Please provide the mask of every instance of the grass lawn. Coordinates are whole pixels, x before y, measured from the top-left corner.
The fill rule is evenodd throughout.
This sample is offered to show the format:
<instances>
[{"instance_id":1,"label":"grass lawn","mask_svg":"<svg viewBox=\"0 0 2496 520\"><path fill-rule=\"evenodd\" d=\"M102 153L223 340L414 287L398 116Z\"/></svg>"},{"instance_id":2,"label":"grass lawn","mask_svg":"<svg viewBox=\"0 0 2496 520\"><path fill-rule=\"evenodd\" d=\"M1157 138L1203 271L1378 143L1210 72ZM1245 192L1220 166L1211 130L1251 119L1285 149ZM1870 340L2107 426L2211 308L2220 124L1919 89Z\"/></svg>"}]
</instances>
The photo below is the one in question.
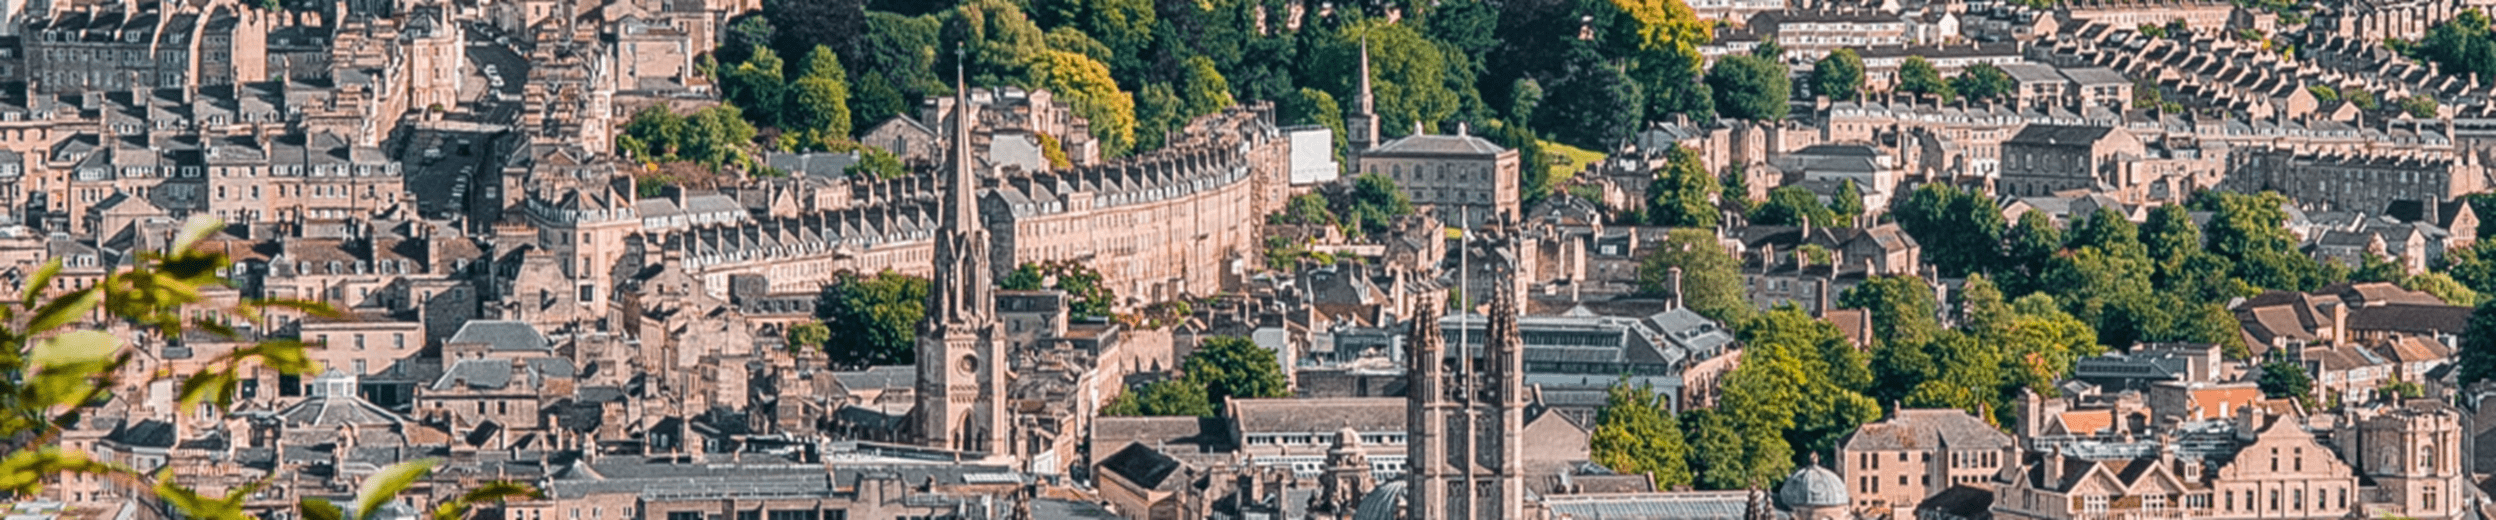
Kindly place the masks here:
<instances>
[{"instance_id":1,"label":"grass lawn","mask_svg":"<svg viewBox=\"0 0 2496 520\"><path fill-rule=\"evenodd\" d=\"M1546 154L1552 157L1552 164L1549 169L1550 178L1545 180L1544 186L1547 190L1567 184L1576 173L1583 171L1588 165L1604 159L1604 154L1552 141L1542 141L1541 145Z\"/></svg>"}]
</instances>

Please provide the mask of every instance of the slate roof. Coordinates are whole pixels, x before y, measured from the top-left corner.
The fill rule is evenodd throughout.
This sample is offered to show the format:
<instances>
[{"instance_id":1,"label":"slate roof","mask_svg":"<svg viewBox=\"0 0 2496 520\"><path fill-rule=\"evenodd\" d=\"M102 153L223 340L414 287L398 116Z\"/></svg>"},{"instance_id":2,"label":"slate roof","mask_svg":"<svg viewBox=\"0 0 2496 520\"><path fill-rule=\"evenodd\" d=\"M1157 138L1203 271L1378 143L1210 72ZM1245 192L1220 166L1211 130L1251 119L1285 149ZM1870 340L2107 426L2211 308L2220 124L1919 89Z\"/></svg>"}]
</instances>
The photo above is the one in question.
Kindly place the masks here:
<instances>
[{"instance_id":1,"label":"slate roof","mask_svg":"<svg viewBox=\"0 0 2496 520\"><path fill-rule=\"evenodd\" d=\"M1413 134L1386 142L1361 153L1365 155L1496 155L1508 150L1479 136L1464 135Z\"/></svg>"},{"instance_id":2,"label":"slate roof","mask_svg":"<svg viewBox=\"0 0 2496 520\"><path fill-rule=\"evenodd\" d=\"M2013 144L2047 146L2089 146L2105 138L2115 127L2093 126L2076 126L2036 124L2025 127L2011 139L2004 141L2005 145Z\"/></svg>"},{"instance_id":3,"label":"slate roof","mask_svg":"<svg viewBox=\"0 0 2496 520\"><path fill-rule=\"evenodd\" d=\"M1706 491L1701 492L1629 493L1603 494L1570 494L1545 496L1541 500L1555 518L1741 520L1749 517L1750 497L1746 491Z\"/></svg>"},{"instance_id":4,"label":"slate roof","mask_svg":"<svg viewBox=\"0 0 2496 520\"><path fill-rule=\"evenodd\" d=\"M1363 432L1400 432L1406 429L1406 403L1404 398L1327 398L1317 399L1272 398L1268 399L1239 399L1232 401L1228 409L1238 431L1244 434L1271 433L1331 433L1347 428Z\"/></svg>"},{"instance_id":5,"label":"slate roof","mask_svg":"<svg viewBox=\"0 0 2496 520\"><path fill-rule=\"evenodd\" d=\"M899 365L897 366L875 366L862 371L850 371L832 372L831 376L844 388L854 391L870 389L910 389L915 387L917 380L915 365Z\"/></svg>"},{"instance_id":6,"label":"slate roof","mask_svg":"<svg viewBox=\"0 0 2496 520\"><path fill-rule=\"evenodd\" d=\"M575 377L577 372L571 361L563 358L546 357L521 360L522 371L515 371L513 360L487 358L461 360L447 368L442 376L431 386L431 390L449 390L463 386L469 389L482 390L498 390L510 387L517 379L526 378L526 384L534 388L548 378L566 379Z\"/></svg>"},{"instance_id":7,"label":"slate roof","mask_svg":"<svg viewBox=\"0 0 2496 520\"><path fill-rule=\"evenodd\" d=\"M1846 449L1852 451L1887 451L1940 449L1963 450L2006 450L2014 445L2013 439L1968 413L1957 409L1901 409L1892 419L1863 425L1845 440Z\"/></svg>"},{"instance_id":8,"label":"slate roof","mask_svg":"<svg viewBox=\"0 0 2496 520\"><path fill-rule=\"evenodd\" d=\"M463 324L447 343L461 344L472 343L489 344L492 351L552 351L550 342L532 326L524 322L501 320L473 320Z\"/></svg>"},{"instance_id":9,"label":"slate roof","mask_svg":"<svg viewBox=\"0 0 2496 520\"><path fill-rule=\"evenodd\" d=\"M128 446L154 448L172 448L176 443L176 428L172 423L151 419L131 423L126 423L116 428L106 435L106 439Z\"/></svg>"},{"instance_id":10,"label":"slate roof","mask_svg":"<svg viewBox=\"0 0 2496 520\"><path fill-rule=\"evenodd\" d=\"M1927 498L1916 506L1919 516L1931 512L1958 518L1986 518L1990 516L1990 507L1994 500L1994 493L1988 489L1964 485L1955 485Z\"/></svg>"}]
</instances>

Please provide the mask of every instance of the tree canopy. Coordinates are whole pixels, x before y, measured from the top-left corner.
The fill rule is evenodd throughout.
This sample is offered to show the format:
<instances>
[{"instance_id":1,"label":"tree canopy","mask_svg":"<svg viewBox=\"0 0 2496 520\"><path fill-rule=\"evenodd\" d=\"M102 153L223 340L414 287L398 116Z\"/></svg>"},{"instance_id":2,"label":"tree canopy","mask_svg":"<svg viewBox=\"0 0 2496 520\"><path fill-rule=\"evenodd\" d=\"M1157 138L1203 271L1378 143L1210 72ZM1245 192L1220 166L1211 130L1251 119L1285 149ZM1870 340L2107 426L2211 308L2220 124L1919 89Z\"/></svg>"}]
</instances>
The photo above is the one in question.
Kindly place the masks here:
<instances>
[{"instance_id":1,"label":"tree canopy","mask_svg":"<svg viewBox=\"0 0 2496 520\"><path fill-rule=\"evenodd\" d=\"M850 273L839 274L820 296L817 313L831 332L831 339L823 346L826 353L834 365L848 367L907 364L915 361L916 327L923 319L930 286L928 279L889 272L869 276Z\"/></svg>"},{"instance_id":2,"label":"tree canopy","mask_svg":"<svg viewBox=\"0 0 2496 520\"><path fill-rule=\"evenodd\" d=\"M1691 228L1675 228L1668 231L1666 238L1640 263L1639 274L1640 287L1650 293L1678 297L1694 312L1731 324L1750 314L1752 307L1745 294L1739 264L1709 230ZM1674 296L1670 278L1671 268L1679 268L1681 272L1680 294Z\"/></svg>"},{"instance_id":3,"label":"tree canopy","mask_svg":"<svg viewBox=\"0 0 2496 520\"><path fill-rule=\"evenodd\" d=\"M1826 96L1833 100L1848 101L1857 99L1864 82L1865 70L1863 62L1859 55L1851 48L1843 48L1832 51L1815 63L1811 73L1811 85L1815 94Z\"/></svg>"},{"instance_id":4,"label":"tree canopy","mask_svg":"<svg viewBox=\"0 0 2496 520\"><path fill-rule=\"evenodd\" d=\"M1759 120L1782 120L1789 112L1790 82L1786 66L1770 58L1748 55L1735 55L1721 58L1705 78L1715 96L1715 107L1719 115L1733 118Z\"/></svg>"}]
</instances>

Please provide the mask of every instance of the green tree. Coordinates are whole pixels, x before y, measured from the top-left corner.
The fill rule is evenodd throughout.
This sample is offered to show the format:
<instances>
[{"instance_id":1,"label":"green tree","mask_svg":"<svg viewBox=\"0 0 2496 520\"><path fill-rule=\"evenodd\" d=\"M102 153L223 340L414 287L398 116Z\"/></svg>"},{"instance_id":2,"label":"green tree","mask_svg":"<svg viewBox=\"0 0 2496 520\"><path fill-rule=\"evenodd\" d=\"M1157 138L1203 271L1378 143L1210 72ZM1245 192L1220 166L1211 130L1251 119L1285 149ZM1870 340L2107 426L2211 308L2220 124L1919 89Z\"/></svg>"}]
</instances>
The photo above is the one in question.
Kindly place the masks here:
<instances>
[{"instance_id":1,"label":"green tree","mask_svg":"<svg viewBox=\"0 0 2496 520\"><path fill-rule=\"evenodd\" d=\"M772 0L763 3L763 15L774 23L772 50L795 56L815 47L825 47L830 51L846 55L857 55L862 44L860 36L867 32L865 0Z\"/></svg>"},{"instance_id":2,"label":"green tree","mask_svg":"<svg viewBox=\"0 0 2496 520\"><path fill-rule=\"evenodd\" d=\"M766 110L780 106L786 87L783 78L783 62L774 51L767 47L758 47L753 50L751 58L730 70L721 81L722 97L724 102L740 107L749 107Z\"/></svg>"},{"instance_id":3,"label":"green tree","mask_svg":"<svg viewBox=\"0 0 2496 520\"><path fill-rule=\"evenodd\" d=\"M847 175L858 175L881 179L893 179L906 176L910 173L901 163L897 155L878 148L860 146L855 149L860 155L859 162L846 167L843 173Z\"/></svg>"},{"instance_id":4,"label":"green tree","mask_svg":"<svg viewBox=\"0 0 2496 520\"><path fill-rule=\"evenodd\" d=\"M1073 260L1023 263L1000 282L1001 287L1008 290L1032 290L1055 289L1067 292L1070 314L1076 319L1111 316L1116 302L1116 296L1113 290L1103 284L1104 276L1087 265Z\"/></svg>"},{"instance_id":5,"label":"green tree","mask_svg":"<svg viewBox=\"0 0 2496 520\"><path fill-rule=\"evenodd\" d=\"M1812 87L1816 94L1827 96L1833 100L1848 101L1858 99L1865 77L1865 70L1861 57L1852 48L1842 48L1833 51L1815 63L1811 73Z\"/></svg>"},{"instance_id":6,"label":"green tree","mask_svg":"<svg viewBox=\"0 0 2496 520\"><path fill-rule=\"evenodd\" d=\"M1356 176L1348 190L1328 192L1335 213L1351 230L1364 235L1373 235L1387 231L1395 218L1412 214L1414 207L1405 193L1388 177L1373 173Z\"/></svg>"},{"instance_id":7,"label":"green tree","mask_svg":"<svg viewBox=\"0 0 2496 520\"><path fill-rule=\"evenodd\" d=\"M1753 225L1801 225L1807 222L1817 226L1832 226L1838 224L1838 215L1821 202L1816 194L1798 185L1791 185L1769 190L1767 201L1755 207L1749 217Z\"/></svg>"},{"instance_id":8,"label":"green tree","mask_svg":"<svg viewBox=\"0 0 2496 520\"><path fill-rule=\"evenodd\" d=\"M2289 290L2308 290L2336 280L2330 271L2297 249L2297 240L2285 227L2287 198L2274 192L2253 195L2211 191L2196 197L2195 204L2201 209L2214 212L2205 231L2209 252L2234 261L2235 277L2256 287Z\"/></svg>"},{"instance_id":9,"label":"green tree","mask_svg":"<svg viewBox=\"0 0 2496 520\"><path fill-rule=\"evenodd\" d=\"M2056 255L2061 252L2064 239L2062 232L2043 212L2032 211L2023 214L2016 225L2006 232L2006 243L2001 261L1991 269L2019 292L2028 292L2039 285L2038 280Z\"/></svg>"},{"instance_id":10,"label":"green tree","mask_svg":"<svg viewBox=\"0 0 2496 520\"><path fill-rule=\"evenodd\" d=\"M1311 88L1303 88L1277 102L1281 118L1289 125L1318 125L1329 129L1333 137L1334 156L1338 164L1348 166L1349 162L1345 160L1348 148L1348 129L1337 100L1325 91Z\"/></svg>"},{"instance_id":11,"label":"green tree","mask_svg":"<svg viewBox=\"0 0 2496 520\"><path fill-rule=\"evenodd\" d=\"M1338 225L1337 219L1328 207L1328 201L1322 196L1312 193L1305 193L1294 196L1287 200L1285 206L1281 211L1269 216L1268 223L1292 225Z\"/></svg>"},{"instance_id":12,"label":"green tree","mask_svg":"<svg viewBox=\"0 0 2496 520\"><path fill-rule=\"evenodd\" d=\"M1531 129L1519 124L1509 124L1503 121L1492 121L1478 132L1494 144L1516 151L1520 165L1519 172L1519 186L1524 206L1532 207L1552 192L1556 184L1568 180L1566 175L1555 177L1552 173L1555 168L1550 154L1545 151L1545 141Z\"/></svg>"},{"instance_id":13,"label":"green tree","mask_svg":"<svg viewBox=\"0 0 2496 520\"><path fill-rule=\"evenodd\" d=\"M1534 121L1533 116L1546 97L1540 83L1532 78L1519 78L1511 87L1511 100L1509 104L1508 120L1522 122Z\"/></svg>"},{"instance_id":14,"label":"green tree","mask_svg":"<svg viewBox=\"0 0 2496 520\"><path fill-rule=\"evenodd\" d=\"M1866 210L1864 203L1864 196L1858 186L1852 179L1842 181L1838 190L1832 197L1829 208L1841 221L1863 216Z\"/></svg>"},{"instance_id":15,"label":"green tree","mask_svg":"<svg viewBox=\"0 0 2496 520\"><path fill-rule=\"evenodd\" d=\"M1751 314L1751 306L1745 295L1739 263L1707 229L1676 228L1668 231L1664 240L1642 261L1638 272L1640 287L1649 293L1679 297L1692 311L1722 322L1733 323ZM1680 294L1674 296L1669 274L1673 267L1681 270Z\"/></svg>"},{"instance_id":16,"label":"green tree","mask_svg":"<svg viewBox=\"0 0 2496 520\"><path fill-rule=\"evenodd\" d=\"M916 327L923 319L930 286L928 279L888 272L870 276L848 273L838 274L820 297L817 314L831 330L831 340L825 344L825 351L833 364L843 367L908 364L915 360Z\"/></svg>"},{"instance_id":17,"label":"green tree","mask_svg":"<svg viewBox=\"0 0 2496 520\"><path fill-rule=\"evenodd\" d=\"M2438 101L2430 95L2418 94L2403 98L2399 105L2403 112L2414 118L2423 119L2432 119L2438 117L2439 105Z\"/></svg>"},{"instance_id":18,"label":"green tree","mask_svg":"<svg viewBox=\"0 0 2496 520\"><path fill-rule=\"evenodd\" d=\"M1590 440L1593 461L1617 472L1632 474L1648 474L1658 488L1689 485L1694 481L1688 460L1692 455L1676 418L1651 388L1631 386L1622 381L1613 385L1608 393L1607 402L1599 411Z\"/></svg>"},{"instance_id":19,"label":"green tree","mask_svg":"<svg viewBox=\"0 0 2496 520\"><path fill-rule=\"evenodd\" d=\"M2451 305L2466 306L2476 306L2481 297L2479 293L2462 284L2446 273L2438 272L2428 272L2409 277L2400 284L2403 288L2432 294Z\"/></svg>"},{"instance_id":20,"label":"green tree","mask_svg":"<svg viewBox=\"0 0 2496 520\"><path fill-rule=\"evenodd\" d=\"M747 122L740 109L735 106L722 104L694 112L687 120L688 133L678 157L715 168L743 164L747 160L746 153L754 140L756 133L754 126Z\"/></svg>"},{"instance_id":21,"label":"green tree","mask_svg":"<svg viewBox=\"0 0 2496 520\"><path fill-rule=\"evenodd\" d=\"M1167 83L1148 83L1136 95L1136 150L1140 151L1157 149L1163 145L1169 133L1182 127L1187 119L1185 102Z\"/></svg>"},{"instance_id":22,"label":"green tree","mask_svg":"<svg viewBox=\"0 0 2496 520\"><path fill-rule=\"evenodd\" d=\"M1117 55L1110 48L1081 31L1069 26L1059 26L1044 33L1044 42L1048 49L1081 54L1098 62L1109 64L1113 63ZM1113 64L1111 69L1116 70L1116 66Z\"/></svg>"},{"instance_id":23,"label":"green tree","mask_svg":"<svg viewBox=\"0 0 2496 520\"><path fill-rule=\"evenodd\" d=\"M951 70L961 58L970 58L971 62L963 65L971 76L969 83L975 85L1032 85L1047 88L1062 97L1069 93L1057 87L1066 82L1045 82L1039 69L1045 62L1084 70L1090 67L1064 64L1069 59L1049 56L1053 51L1047 47L1045 33L1014 3L1008 0L969 0L945 13L938 45L959 44L966 48L963 56L956 56L953 48L930 49L934 54L933 66L940 70ZM1083 62L1100 67L1097 78L1085 78L1085 83L1112 83L1105 66L1084 57ZM1096 132L1100 130L1100 119L1092 119ZM1094 71L1085 70L1080 73L1087 76Z\"/></svg>"},{"instance_id":24,"label":"green tree","mask_svg":"<svg viewBox=\"0 0 2496 520\"><path fill-rule=\"evenodd\" d=\"M1200 382L1184 379L1158 381L1120 394L1100 411L1101 415L1118 416L1187 416L1212 417L1216 415L1215 407L1206 393L1206 386Z\"/></svg>"},{"instance_id":25,"label":"green tree","mask_svg":"<svg viewBox=\"0 0 2496 520\"><path fill-rule=\"evenodd\" d=\"M1931 341L1941 329L1938 319L1939 309L1934 290L1921 279L1913 276L1875 276L1842 293L1835 303L1841 308L1867 309L1871 314L1876 341L1882 343L1919 344Z\"/></svg>"},{"instance_id":26,"label":"green tree","mask_svg":"<svg viewBox=\"0 0 2496 520\"><path fill-rule=\"evenodd\" d=\"M903 114L918 101L931 95L951 92L951 80L939 78L935 69L939 54L950 54L952 46L941 44L943 22L935 16L906 16L886 11L869 11L866 20L867 33L861 36L861 48L857 54L841 54L846 66L867 72L856 89L861 104L852 108L861 121L879 123L893 115ZM897 96L898 105L883 105L878 92L875 77L881 77Z\"/></svg>"},{"instance_id":27,"label":"green tree","mask_svg":"<svg viewBox=\"0 0 2496 520\"><path fill-rule=\"evenodd\" d=\"M792 325L786 331L785 338L787 346L793 350L804 349L820 349L830 341L830 330L826 325L820 322L809 321Z\"/></svg>"},{"instance_id":28,"label":"green tree","mask_svg":"<svg viewBox=\"0 0 2496 520\"><path fill-rule=\"evenodd\" d=\"M783 122L791 127L820 132L833 138L844 139L852 133L849 104L850 95L846 71L842 68L837 56L828 47L818 46L806 55L800 78L792 85Z\"/></svg>"},{"instance_id":29,"label":"green tree","mask_svg":"<svg viewBox=\"0 0 2496 520\"><path fill-rule=\"evenodd\" d=\"M1182 85L1185 92L1184 98L1187 115L1191 117L1214 113L1234 104L1230 85L1211 60L1203 56L1195 56L1186 61Z\"/></svg>"},{"instance_id":30,"label":"green tree","mask_svg":"<svg viewBox=\"0 0 2496 520\"><path fill-rule=\"evenodd\" d=\"M2496 298L2480 303L2474 310L2466 324L2458 355L2460 370L2457 383L2464 386L2496 376Z\"/></svg>"},{"instance_id":31,"label":"green tree","mask_svg":"<svg viewBox=\"0 0 2496 520\"><path fill-rule=\"evenodd\" d=\"M1427 39L1407 24L1393 24L1380 20L1363 20L1342 28L1329 37L1322 36L1316 41L1299 77L1307 79L1341 99L1354 99L1359 82L1360 48L1365 37L1369 52L1374 106L1380 118L1380 130L1383 137L1397 137L1410 133L1417 123L1430 128L1456 113L1462 101L1444 80L1448 72L1447 56L1437 44Z\"/></svg>"},{"instance_id":32,"label":"green tree","mask_svg":"<svg viewBox=\"0 0 2496 520\"><path fill-rule=\"evenodd\" d=\"M1750 439L1737 430L1731 416L1712 409L1696 408L1684 412L1678 422L1685 428L1690 452L1686 466L1691 473L1697 487L1703 489L1740 489L1749 485L1752 475L1748 456ZM1782 438L1772 434L1758 437L1761 442L1783 444Z\"/></svg>"},{"instance_id":33,"label":"green tree","mask_svg":"<svg viewBox=\"0 0 2496 520\"><path fill-rule=\"evenodd\" d=\"M2477 75L2486 80L2491 73L2496 73L2496 41L2491 41L2490 18L2475 8L2465 10L2457 17L2432 27L2416 46L2415 55L2438 64L2448 73Z\"/></svg>"},{"instance_id":34,"label":"green tree","mask_svg":"<svg viewBox=\"0 0 2496 520\"><path fill-rule=\"evenodd\" d=\"M1590 49L1580 48L1570 54L1565 73L1550 81L1548 102L1535 109L1536 127L1546 130L1556 140L1584 148L1607 150L1626 140L1643 120L1641 96L1634 78Z\"/></svg>"},{"instance_id":35,"label":"green tree","mask_svg":"<svg viewBox=\"0 0 2496 520\"><path fill-rule=\"evenodd\" d=\"M1750 320L1737 335L1745 346L1743 363L1722 376L1718 410L1730 416L1734 429L1747 439L1739 485L1766 485L1780 479L1794 466L1796 453L1816 453L1834 449L1837 441L1863 423L1879 418L1879 406L1870 398L1841 386L1825 373L1827 364L1810 361L1825 351L1793 340L1771 340L1761 329L1779 328L1774 323L1807 324L1812 321L1790 306L1770 311L1770 318ZM1703 483L1732 484L1712 468L1702 476Z\"/></svg>"},{"instance_id":36,"label":"green tree","mask_svg":"<svg viewBox=\"0 0 2496 520\"><path fill-rule=\"evenodd\" d=\"M1108 156L1123 156L1136 144L1137 121L1135 101L1129 93L1122 91L1111 77L1106 66L1083 55L1061 51L1042 51L1030 67L1035 84L1050 91L1059 99L1066 101L1073 113L1089 122L1091 133L1099 140L1101 153Z\"/></svg>"},{"instance_id":37,"label":"green tree","mask_svg":"<svg viewBox=\"0 0 2496 520\"><path fill-rule=\"evenodd\" d=\"M661 103L643 109L635 114L624 127L622 134L617 139L619 149L632 158L647 161L667 161L673 159L686 140L689 129L685 118L676 114L667 104Z\"/></svg>"},{"instance_id":38,"label":"green tree","mask_svg":"<svg viewBox=\"0 0 2496 520\"><path fill-rule=\"evenodd\" d=\"M2314 84L2306 86L2306 90L2320 103L2332 103L2340 100L2340 96L2337 90L2329 85L2323 84Z\"/></svg>"},{"instance_id":39,"label":"green tree","mask_svg":"<svg viewBox=\"0 0 2496 520\"><path fill-rule=\"evenodd\" d=\"M2257 380L2258 385L2267 397L2310 399L2312 395L2312 379L2303 366L2294 362L2281 360L2264 363L2261 367L2262 371Z\"/></svg>"},{"instance_id":40,"label":"green tree","mask_svg":"<svg viewBox=\"0 0 2496 520\"><path fill-rule=\"evenodd\" d=\"M2361 109L2370 111L2380 109L2380 104L2377 97L2370 91L2360 90L2352 90L2342 94L2347 101Z\"/></svg>"},{"instance_id":41,"label":"green tree","mask_svg":"<svg viewBox=\"0 0 2496 520\"><path fill-rule=\"evenodd\" d=\"M1727 209L1746 216L1753 211L1747 169L1742 163L1729 164L1720 178L1721 190L1720 200Z\"/></svg>"},{"instance_id":42,"label":"green tree","mask_svg":"<svg viewBox=\"0 0 2496 520\"><path fill-rule=\"evenodd\" d=\"M1075 30L1099 41L1114 58L1103 61L1124 76L1147 67L1148 51L1154 42L1158 15L1153 3L1148 0L1038 0L1029 3L1031 17L1040 25Z\"/></svg>"},{"instance_id":43,"label":"green tree","mask_svg":"<svg viewBox=\"0 0 2496 520\"><path fill-rule=\"evenodd\" d=\"M2006 223L2001 213L1989 197L1977 192L1960 189L1947 183L1930 183L1921 186L1905 197L1897 197L1890 213L1899 225L1923 247L1925 260L1931 263L1946 277L1993 270L1999 261Z\"/></svg>"},{"instance_id":44,"label":"green tree","mask_svg":"<svg viewBox=\"0 0 2496 520\"><path fill-rule=\"evenodd\" d=\"M871 125L880 123L905 113L908 103L901 93L881 71L868 71L858 82L856 95L851 104L853 120ZM868 126L856 126L852 129L856 133L863 133L868 130Z\"/></svg>"},{"instance_id":45,"label":"green tree","mask_svg":"<svg viewBox=\"0 0 2496 520\"><path fill-rule=\"evenodd\" d=\"M1188 380L1201 383L1205 387L1208 400L1217 406L1233 398L1265 398L1288 397L1291 392L1274 352L1258 345L1245 338L1225 336L1206 338L1181 364Z\"/></svg>"},{"instance_id":46,"label":"green tree","mask_svg":"<svg viewBox=\"0 0 2496 520\"><path fill-rule=\"evenodd\" d=\"M1914 93L1934 96L1944 101L1955 99L1956 94L1949 82L1945 81L1936 68L1922 56L1910 56L1903 61L1900 67L1898 83L1896 89L1900 92Z\"/></svg>"},{"instance_id":47,"label":"green tree","mask_svg":"<svg viewBox=\"0 0 2496 520\"><path fill-rule=\"evenodd\" d=\"M1715 176L1706 171L1697 152L1676 145L1669 153L1668 165L1657 172L1658 178L1649 185L1651 204L1647 215L1651 225L1676 227L1713 228L1717 224L1718 214L1715 202L1717 188Z\"/></svg>"},{"instance_id":48,"label":"green tree","mask_svg":"<svg viewBox=\"0 0 2496 520\"><path fill-rule=\"evenodd\" d=\"M1771 59L1755 56L1737 55L1721 58L1705 78L1715 96L1715 107L1720 116L1756 120L1782 120L1790 109L1790 81L1786 66Z\"/></svg>"},{"instance_id":49,"label":"green tree","mask_svg":"<svg viewBox=\"0 0 2496 520\"><path fill-rule=\"evenodd\" d=\"M1979 63L1970 66L1963 70L1960 76L1950 81L1950 90L1955 93L1973 99L1995 99L2012 93L2017 83L2005 72L1991 64Z\"/></svg>"}]
</instances>

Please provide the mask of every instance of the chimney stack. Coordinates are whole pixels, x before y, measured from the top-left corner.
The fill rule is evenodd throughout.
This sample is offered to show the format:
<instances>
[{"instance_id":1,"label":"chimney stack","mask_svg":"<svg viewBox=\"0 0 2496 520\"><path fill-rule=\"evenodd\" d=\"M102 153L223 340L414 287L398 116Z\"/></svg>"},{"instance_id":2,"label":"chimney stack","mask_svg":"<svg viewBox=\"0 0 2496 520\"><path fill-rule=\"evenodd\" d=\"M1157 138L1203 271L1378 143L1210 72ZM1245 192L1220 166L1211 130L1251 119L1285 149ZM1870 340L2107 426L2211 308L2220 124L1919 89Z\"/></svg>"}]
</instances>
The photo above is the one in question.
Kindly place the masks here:
<instances>
[{"instance_id":1,"label":"chimney stack","mask_svg":"<svg viewBox=\"0 0 2496 520\"><path fill-rule=\"evenodd\" d=\"M1675 309L1685 308L1685 299L1683 291L1683 269L1677 266L1667 268L1667 272L1669 287L1671 293L1670 308Z\"/></svg>"}]
</instances>

